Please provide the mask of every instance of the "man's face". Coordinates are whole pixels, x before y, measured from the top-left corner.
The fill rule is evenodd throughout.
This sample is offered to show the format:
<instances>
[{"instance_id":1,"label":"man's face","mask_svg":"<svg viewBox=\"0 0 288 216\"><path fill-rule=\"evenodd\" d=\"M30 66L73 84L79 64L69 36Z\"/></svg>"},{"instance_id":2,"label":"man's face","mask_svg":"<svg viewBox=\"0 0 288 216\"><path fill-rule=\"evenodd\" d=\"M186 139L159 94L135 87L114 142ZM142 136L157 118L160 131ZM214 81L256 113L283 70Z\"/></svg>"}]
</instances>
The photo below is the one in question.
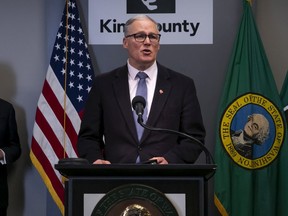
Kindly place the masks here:
<instances>
[{"instance_id":1,"label":"man's face","mask_svg":"<svg viewBox=\"0 0 288 216\"><path fill-rule=\"evenodd\" d=\"M244 128L244 130L248 136L253 137L254 137L258 134L260 130L263 126L264 122L263 121L263 117L262 117L258 115L253 115L255 116L250 116L249 115L248 120Z\"/></svg>"},{"instance_id":2,"label":"man's face","mask_svg":"<svg viewBox=\"0 0 288 216\"><path fill-rule=\"evenodd\" d=\"M146 39L142 42L137 42L133 36L131 37L127 37L123 39L123 47L127 49L128 51L129 59L129 63L134 67L140 70L144 70L148 68L153 64L156 59L158 51L160 47L159 42L151 42L149 38L147 36ZM146 35L153 34L159 34L159 32L156 26L153 22L148 19L143 19L145 20L137 20L132 23L129 27L127 34L128 35L136 34L137 33L142 33Z\"/></svg>"}]
</instances>

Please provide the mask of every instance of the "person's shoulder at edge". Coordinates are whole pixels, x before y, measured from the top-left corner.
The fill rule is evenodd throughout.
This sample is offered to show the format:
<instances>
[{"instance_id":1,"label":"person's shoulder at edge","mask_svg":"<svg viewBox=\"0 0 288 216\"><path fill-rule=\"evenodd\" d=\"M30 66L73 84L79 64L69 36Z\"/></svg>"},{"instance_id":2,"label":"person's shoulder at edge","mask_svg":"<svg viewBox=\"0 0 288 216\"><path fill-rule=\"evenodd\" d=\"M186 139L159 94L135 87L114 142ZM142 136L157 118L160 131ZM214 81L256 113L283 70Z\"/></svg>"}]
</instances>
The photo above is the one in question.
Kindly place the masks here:
<instances>
[{"instance_id":1,"label":"person's shoulder at edge","mask_svg":"<svg viewBox=\"0 0 288 216\"><path fill-rule=\"evenodd\" d=\"M11 106L13 105L9 102L1 98L0 99L0 105L7 106Z\"/></svg>"}]
</instances>

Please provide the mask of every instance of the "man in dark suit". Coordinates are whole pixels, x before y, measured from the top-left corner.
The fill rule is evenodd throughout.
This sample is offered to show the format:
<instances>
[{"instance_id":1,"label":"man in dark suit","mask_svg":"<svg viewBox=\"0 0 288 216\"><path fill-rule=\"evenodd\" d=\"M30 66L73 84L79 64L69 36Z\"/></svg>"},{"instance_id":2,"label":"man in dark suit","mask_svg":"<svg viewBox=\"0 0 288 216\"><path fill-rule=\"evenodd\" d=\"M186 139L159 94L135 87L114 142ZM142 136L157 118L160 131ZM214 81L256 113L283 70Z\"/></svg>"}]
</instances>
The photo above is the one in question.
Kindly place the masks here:
<instances>
[{"instance_id":1,"label":"man in dark suit","mask_svg":"<svg viewBox=\"0 0 288 216\"><path fill-rule=\"evenodd\" d=\"M201 148L191 140L174 135L162 132L153 132L145 129L140 141L138 138L131 103L136 94L138 81L137 73L141 71L149 75L146 79L147 91L147 120L146 124L153 127L165 128L186 133L204 142L205 130L203 125L201 112L194 83L192 79L171 70L163 66L156 61L157 54L160 48L160 35L157 27L157 23L149 17L144 15L138 15L126 22L124 29L123 47L128 50L128 60L126 65L109 72L96 77L95 81L91 90L87 101L81 126L78 138L78 152L80 157L88 159L89 162L96 164L125 163L130 163L141 162L152 159L157 160L158 164L179 163L194 163L201 152Z\"/></svg>"},{"instance_id":2,"label":"man in dark suit","mask_svg":"<svg viewBox=\"0 0 288 216\"><path fill-rule=\"evenodd\" d=\"M21 153L21 151L18 133L17 126L15 118L15 112L13 106L9 103L1 99L0 100L0 216L4 216L7 214L8 200L8 194L7 171L7 165L12 163L18 159Z\"/></svg>"}]
</instances>

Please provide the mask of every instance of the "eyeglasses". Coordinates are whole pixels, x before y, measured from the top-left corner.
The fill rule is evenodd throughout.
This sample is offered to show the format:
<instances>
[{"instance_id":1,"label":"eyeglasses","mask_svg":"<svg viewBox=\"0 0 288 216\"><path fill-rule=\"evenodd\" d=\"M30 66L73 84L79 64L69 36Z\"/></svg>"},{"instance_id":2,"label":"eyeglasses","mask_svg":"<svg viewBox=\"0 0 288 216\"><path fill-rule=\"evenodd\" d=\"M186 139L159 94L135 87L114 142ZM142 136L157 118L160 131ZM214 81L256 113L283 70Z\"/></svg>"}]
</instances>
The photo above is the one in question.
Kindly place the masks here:
<instances>
[{"instance_id":1,"label":"eyeglasses","mask_svg":"<svg viewBox=\"0 0 288 216\"><path fill-rule=\"evenodd\" d=\"M160 40L161 34L151 34L147 35L142 33L137 33L135 34L127 35L126 38L130 37L134 37L135 41L139 42L143 42L146 40L147 36L151 42L154 43L159 42Z\"/></svg>"}]
</instances>

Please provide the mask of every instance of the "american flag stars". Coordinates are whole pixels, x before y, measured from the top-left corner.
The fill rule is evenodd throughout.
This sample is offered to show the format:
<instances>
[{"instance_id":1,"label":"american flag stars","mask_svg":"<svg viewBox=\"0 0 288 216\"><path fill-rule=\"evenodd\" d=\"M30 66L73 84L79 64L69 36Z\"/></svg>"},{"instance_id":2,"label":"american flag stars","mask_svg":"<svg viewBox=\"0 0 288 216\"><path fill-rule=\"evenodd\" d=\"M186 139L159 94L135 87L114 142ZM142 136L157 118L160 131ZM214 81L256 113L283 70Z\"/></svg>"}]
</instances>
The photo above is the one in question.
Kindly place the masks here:
<instances>
[{"instance_id":1,"label":"american flag stars","mask_svg":"<svg viewBox=\"0 0 288 216\"><path fill-rule=\"evenodd\" d=\"M93 78L94 74L91 61L90 56L88 52L88 46L86 42L85 43L84 33L80 23L80 19L76 18L76 8L74 3L69 2L69 6L68 21L69 24L65 25L65 20L61 21L54 46L54 49L51 58L50 64L54 71L62 71L56 75L63 88L65 88L65 83L67 83L67 94L69 98L79 113L81 107L83 107L83 102L85 101L92 86ZM87 91L82 91L85 89Z\"/></svg>"}]
</instances>

